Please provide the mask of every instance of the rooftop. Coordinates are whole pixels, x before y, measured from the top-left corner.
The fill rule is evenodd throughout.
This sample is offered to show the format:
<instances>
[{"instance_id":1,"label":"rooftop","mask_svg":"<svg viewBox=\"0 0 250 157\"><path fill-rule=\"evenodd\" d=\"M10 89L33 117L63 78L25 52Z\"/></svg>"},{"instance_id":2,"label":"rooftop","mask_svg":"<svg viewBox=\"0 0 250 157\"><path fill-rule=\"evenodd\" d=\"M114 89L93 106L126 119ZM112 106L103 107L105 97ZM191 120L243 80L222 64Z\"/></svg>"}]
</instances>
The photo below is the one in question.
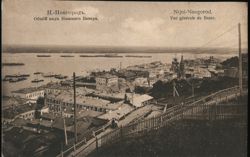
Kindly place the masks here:
<instances>
[{"instance_id":1,"label":"rooftop","mask_svg":"<svg viewBox=\"0 0 250 157\"><path fill-rule=\"evenodd\" d=\"M5 118L12 119L16 117L18 115L29 111L34 110L36 105L34 104L23 104L25 105L14 106L11 108L6 109L1 113L3 113L3 117Z\"/></svg>"},{"instance_id":2,"label":"rooftop","mask_svg":"<svg viewBox=\"0 0 250 157\"><path fill-rule=\"evenodd\" d=\"M17 93L26 94L38 91L43 91L44 89L44 87L42 86L38 87L35 87L25 88L14 91L11 92L13 93Z\"/></svg>"},{"instance_id":3,"label":"rooftop","mask_svg":"<svg viewBox=\"0 0 250 157\"><path fill-rule=\"evenodd\" d=\"M133 105L138 106L140 106L141 103L152 99L154 98L146 94L141 95L139 94L133 94ZM130 93L128 94L126 95L128 95L130 100L132 99L132 94Z\"/></svg>"},{"instance_id":4,"label":"rooftop","mask_svg":"<svg viewBox=\"0 0 250 157\"><path fill-rule=\"evenodd\" d=\"M104 78L108 79L113 78L117 78L117 76L109 74L110 73L107 73L103 74L99 76L96 77L99 78Z\"/></svg>"},{"instance_id":5,"label":"rooftop","mask_svg":"<svg viewBox=\"0 0 250 157\"><path fill-rule=\"evenodd\" d=\"M57 83L48 83L48 84L44 86L44 88L55 89L59 89L63 90L72 89L72 87L68 86L62 86L61 84Z\"/></svg>"},{"instance_id":6,"label":"rooftop","mask_svg":"<svg viewBox=\"0 0 250 157\"><path fill-rule=\"evenodd\" d=\"M97 97L92 97L81 95L77 95L76 98L76 104L83 105L89 105L95 107L100 107L113 110L118 108L120 106L115 105L109 101L107 100L101 99ZM48 95L48 98L54 99L59 101L73 104L73 94L68 92L61 92L57 94L52 94Z\"/></svg>"},{"instance_id":7,"label":"rooftop","mask_svg":"<svg viewBox=\"0 0 250 157\"><path fill-rule=\"evenodd\" d=\"M72 94L73 94L73 87L69 86L63 86L59 84L53 84L49 85L45 85L47 86L43 88L50 89L55 89L60 91L54 91L53 94L60 94L62 92L66 92ZM93 91L95 90L84 87L76 87L76 94L79 95L85 95L87 94L95 92Z\"/></svg>"},{"instance_id":8,"label":"rooftop","mask_svg":"<svg viewBox=\"0 0 250 157\"><path fill-rule=\"evenodd\" d=\"M43 113L41 116L41 118L47 119L51 119L52 120L56 118L57 117L59 116L52 113Z\"/></svg>"},{"instance_id":9,"label":"rooftop","mask_svg":"<svg viewBox=\"0 0 250 157\"><path fill-rule=\"evenodd\" d=\"M28 103L29 101L28 99L24 99L19 97L17 97L3 96L2 99L2 109L6 109L11 107L14 106L22 105Z\"/></svg>"},{"instance_id":10,"label":"rooftop","mask_svg":"<svg viewBox=\"0 0 250 157\"><path fill-rule=\"evenodd\" d=\"M133 110L135 109L131 106L127 104L124 103L118 108L119 109L111 112L108 112L104 114L99 116L98 118L110 120L114 119L112 118L118 119L122 118L124 116L129 113Z\"/></svg>"},{"instance_id":11,"label":"rooftop","mask_svg":"<svg viewBox=\"0 0 250 157\"><path fill-rule=\"evenodd\" d=\"M77 120L77 133L82 133L93 127L97 127L105 124L109 121L93 117L83 117ZM65 118L65 123L67 127L66 130L70 132L74 132L74 119L72 118ZM64 130L63 119L61 118L57 118L53 123L52 127L62 130Z\"/></svg>"},{"instance_id":12,"label":"rooftop","mask_svg":"<svg viewBox=\"0 0 250 157\"><path fill-rule=\"evenodd\" d=\"M96 111L90 110L84 110L80 109L82 110L77 109L77 113L76 113L78 118L81 117L85 117L87 116L92 117L96 117L104 113ZM67 106L65 107L64 108L64 113L71 114L73 115L74 113L74 111L72 107L68 106Z\"/></svg>"}]
</instances>

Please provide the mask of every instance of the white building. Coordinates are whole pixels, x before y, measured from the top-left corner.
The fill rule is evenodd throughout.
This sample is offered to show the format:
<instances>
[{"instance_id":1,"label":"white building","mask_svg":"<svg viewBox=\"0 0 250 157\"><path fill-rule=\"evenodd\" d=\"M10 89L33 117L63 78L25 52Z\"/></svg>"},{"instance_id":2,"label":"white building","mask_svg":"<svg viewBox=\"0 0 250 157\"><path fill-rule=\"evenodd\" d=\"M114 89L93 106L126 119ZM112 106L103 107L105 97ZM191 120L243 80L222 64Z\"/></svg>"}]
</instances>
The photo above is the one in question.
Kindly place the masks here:
<instances>
[{"instance_id":1,"label":"white building","mask_svg":"<svg viewBox=\"0 0 250 157\"><path fill-rule=\"evenodd\" d=\"M44 88L41 88L37 87L39 88L33 87L35 88L26 88L15 91L12 92L14 96L26 99L33 100L33 102L37 102L35 101L40 97L44 97L44 92L45 94Z\"/></svg>"},{"instance_id":2,"label":"white building","mask_svg":"<svg viewBox=\"0 0 250 157\"><path fill-rule=\"evenodd\" d=\"M110 74L103 74L105 75L97 76L96 79L96 89L102 91L104 91L111 88L116 89L114 88L118 89L118 77Z\"/></svg>"},{"instance_id":3,"label":"white building","mask_svg":"<svg viewBox=\"0 0 250 157\"><path fill-rule=\"evenodd\" d=\"M128 99L133 106L137 107L141 107L150 103L153 99L154 98L146 94L141 95L139 94L127 93L127 95Z\"/></svg>"},{"instance_id":4,"label":"white building","mask_svg":"<svg viewBox=\"0 0 250 157\"><path fill-rule=\"evenodd\" d=\"M134 84L134 85L139 86L147 86L145 87L149 86L149 82L148 78L143 77L139 77L135 79Z\"/></svg>"},{"instance_id":5,"label":"white building","mask_svg":"<svg viewBox=\"0 0 250 157\"><path fill-rule=\"evenodd\" d=\"M34 119L35 114L35 110L31 110L27 111L18 115L19 118L28 119Z\"/></svg>"}]
</instances>

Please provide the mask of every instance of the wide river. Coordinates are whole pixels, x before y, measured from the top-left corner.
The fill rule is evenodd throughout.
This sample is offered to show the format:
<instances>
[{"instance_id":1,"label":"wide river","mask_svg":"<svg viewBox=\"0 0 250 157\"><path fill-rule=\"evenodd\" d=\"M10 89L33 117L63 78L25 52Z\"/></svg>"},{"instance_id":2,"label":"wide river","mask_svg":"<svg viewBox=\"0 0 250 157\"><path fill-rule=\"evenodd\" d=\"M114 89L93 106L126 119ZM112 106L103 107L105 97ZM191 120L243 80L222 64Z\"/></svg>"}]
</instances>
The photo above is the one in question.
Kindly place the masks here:
<instances>
[{"instance_id":1,"label":"wide river","mask_svg":"<svg viewBox=\"0 0 250 157\"><path fill-rule=\"evenodd\" d=\"M55 82L60 80L53 78L44 78L40 75L34 75L33 72L42 72L47 73L51 72L55 74L61 74L66 75L71 78L74 71L78 77L80 75L85 75L89 72L93 70L108 70L112 68L119 68L121 62L122 68L132 65L140 64L145 63L149 63L155 61L160 61L163 63L171 63L174 56L176 56L180 61L181 54L167 53L157 53L137 54L133 53L127 54L123 53L118 55L123 57L121 58L95 57L79 57L79 53L69 55L74 55L74 57L59 57L66 54L54 53L50 53L51 57L37 57L37 53L2 53L2 62L7 63L11 62L24 63L24 66L2 66L2 80L5 75L14 74L30 74L27 80L22 81L13 83L10 83L7 81L2 82L2 89L3 95L11 95L11 91L17 90L21 88L40 86L51 81ZM199 54L183 53L184 59L204 58L202 57L208 58L212 54ZM219 58L223 60L237 55L237 53L234 54L230 53L231 54L213 54L214 57ZM150 58L145 58L125 57L127 55L138 55L153 56ZM36 83L31 83L31 80L36 79L44 79L44 82ZM94 55L92 54L85 54L83 55Z\"/></svg>"}]
</instances>

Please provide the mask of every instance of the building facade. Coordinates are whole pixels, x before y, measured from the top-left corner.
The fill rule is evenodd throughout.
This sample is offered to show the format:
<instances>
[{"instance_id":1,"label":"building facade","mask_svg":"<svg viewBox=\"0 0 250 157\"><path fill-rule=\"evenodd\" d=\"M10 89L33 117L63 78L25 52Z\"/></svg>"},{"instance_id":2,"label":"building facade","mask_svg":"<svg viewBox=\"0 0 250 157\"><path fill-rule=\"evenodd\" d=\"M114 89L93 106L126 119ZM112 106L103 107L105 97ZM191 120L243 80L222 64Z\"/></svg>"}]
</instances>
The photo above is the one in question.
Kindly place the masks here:
<instances>
[{"instance_id":1,"label":"building facade","mask_svg":"<svg viewBox=\"0 0 250 157\"><path fill-rule=\"evenodd\" d=\"M100 91L105 91L109 89L113 89L111 88L116 89L114 88L118 89L118 77L114 75L108 74L103 74L105 75L97 76L96 79L96 89Z\"/></svg>"},{"instance_id":2,"label":"building facade","mask_svg":"<svg viewBox=\"0 0 250 157\"><path fill-rule=\"evenodd\" d=\"M14 96L26 99L33 100L34 102L40 97L44 97L45 90L42 88L24 88L26 89L22 89L15 91L12 92Z\"/></svg>"}]
</instances>

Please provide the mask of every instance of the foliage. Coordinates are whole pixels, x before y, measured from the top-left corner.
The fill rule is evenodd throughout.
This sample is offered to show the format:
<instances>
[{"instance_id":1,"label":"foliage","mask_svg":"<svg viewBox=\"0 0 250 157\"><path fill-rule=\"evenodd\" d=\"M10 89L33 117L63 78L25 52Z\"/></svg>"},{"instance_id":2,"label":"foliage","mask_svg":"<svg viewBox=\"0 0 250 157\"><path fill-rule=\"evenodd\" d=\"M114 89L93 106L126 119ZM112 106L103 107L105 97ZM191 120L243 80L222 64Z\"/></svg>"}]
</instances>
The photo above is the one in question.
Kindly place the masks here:
<instances>
[{"instance_id":1,"label":"foliage","mask_svg":"<svg viewBox=\"0 0 250 157\"><path fill-rule=\"evenodd\" d=\"M173 95L173 83L177 84L175 86L180 96L190 96L192 92L192 88L191 87L187 82L186 80L173 80L169 82L164 82L160 80L154 84L152 89L150 90L151 94L154 98L163 98L172 97Z\"/></svg>"},{"instance_id":2,"label":"foliage","mask_svg":"<svg viewBox=\"0 0 250 157\"><path fill-rule=\"evenodd\" d=\"M237 56L233 56L235 57L232 57L226 60L221 63L222 64L224 68L234 67L238 67L239 65L239 57ZM243 70L247 70L248 68L248 53L244 53L243 55L242 53L242 62L243 60L242 66Z\"/></svg>"},{"instance_id":3,"label":"foliage","mask_svg":"<svg viewBox=\"0 0 250 157\"><path fill-rule=\"evenodd\" d=\"M35 112L35 116L34 114L35 118L40 118L40 114L42 114L38 111L40 110L45 106L45 102L44 97L39 97L36 102Z\"/></svg>"},{"instance_id":4,"label":"foliage","mask_svg":"<svg viewBox=\"0 0 250 157\"><path fill-rule=\"evenodd\" d=\"M38 110L42 109L45 105L45 102L43 97L39 97L36 102L36 109Z\"/></svg>"}]
</instances>

